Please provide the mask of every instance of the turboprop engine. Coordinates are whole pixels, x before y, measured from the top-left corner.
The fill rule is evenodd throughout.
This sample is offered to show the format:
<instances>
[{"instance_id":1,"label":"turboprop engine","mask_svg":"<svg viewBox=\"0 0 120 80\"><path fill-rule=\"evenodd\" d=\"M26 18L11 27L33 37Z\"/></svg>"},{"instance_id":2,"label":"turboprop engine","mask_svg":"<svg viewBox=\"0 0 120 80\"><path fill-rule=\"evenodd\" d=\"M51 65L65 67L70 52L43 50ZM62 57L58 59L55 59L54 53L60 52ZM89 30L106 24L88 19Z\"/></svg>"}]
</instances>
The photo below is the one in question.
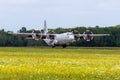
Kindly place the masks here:
<instances>
[{"instance_id":1,"label":"turboprop engine","mask_svg":"<svg viewBox=\"0 0 120 80\"><path fill-rule=\"evenodd\" d=\"M93 32L89 31L91 30L86 30L83 34L83 36L84 40L88 41L88 42L92 40L93 38Z\"/></svg>"},{"instance_id":2,"label":"turboprop engine","mask_svg":"<svg viewBox=\"0 0 120 80\"><path fill-rule=\"evenodd\" d=\"M34 30L32 33L32 39L36 40L40 40L42 37L42 33L41 32L37 33L34 33Z\"/></svg>"},{"instance_id":3,"label":"turboprop engine","mask_svg":"<svg viewBox=\"0 0 120 80\"><path fill-rule=\"evenodd\" d=\"M75 40L75 41L79 41L80 39L80 33L76 30L73 31L73 32Z\"/></svg>"}]
</instances>

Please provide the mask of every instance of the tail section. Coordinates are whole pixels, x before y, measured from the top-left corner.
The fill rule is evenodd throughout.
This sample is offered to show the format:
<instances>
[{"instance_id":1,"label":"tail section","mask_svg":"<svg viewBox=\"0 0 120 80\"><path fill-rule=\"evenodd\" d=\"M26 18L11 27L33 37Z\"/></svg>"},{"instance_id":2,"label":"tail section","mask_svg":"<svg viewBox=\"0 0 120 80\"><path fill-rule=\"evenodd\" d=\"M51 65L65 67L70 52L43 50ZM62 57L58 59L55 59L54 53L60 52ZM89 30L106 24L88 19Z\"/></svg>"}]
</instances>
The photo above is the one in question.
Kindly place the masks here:
<instances>
[{"instance_id":1,"label":"tail section","mask_svg":"<svg viewBox=\"0 0 120 80\"><path fill-rule=\"evenodd\" d=\"M47 34L48 32L46 21L45 19L44 21L44 34Z\"/></svg>"}]
</instances>

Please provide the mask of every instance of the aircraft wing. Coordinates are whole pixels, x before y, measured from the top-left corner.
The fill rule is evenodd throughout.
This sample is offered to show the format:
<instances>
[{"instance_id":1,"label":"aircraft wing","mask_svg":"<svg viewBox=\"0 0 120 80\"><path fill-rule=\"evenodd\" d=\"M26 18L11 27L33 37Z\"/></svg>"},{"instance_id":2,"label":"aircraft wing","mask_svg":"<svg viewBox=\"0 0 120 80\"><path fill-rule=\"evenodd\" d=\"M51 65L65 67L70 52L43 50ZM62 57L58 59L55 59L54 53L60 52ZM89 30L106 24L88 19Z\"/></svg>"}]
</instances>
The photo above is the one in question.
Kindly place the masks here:
<instances>
[{"instance_id":1,"label":"aircraft wing","mask_svg":"<svg viewBox=\"0 0 120 80\"><path fill-rule=\"evenodd\" d=\"M74 34L76 42L77 41L82 37L84 40L88 41L90 41L94 38L92 37L95 37L108 36L110 36L110 34L96 34L90 33L92 34Z\"/></svg>"},{"instance_id":2,"label":"aircraft wing","mask_svg":"<svg viewBox=\"0 0 120 80\"><path fill-rule=\"evenodd\" d=\"M92 34L94 35L90 34L93 36L110 36L110 34Z\"/></svg>"},{"instance_id":3,"label":"aircraft wing","mask_svg":"<svg viewBox=\"0 0 120 80\"><path fill-rule=\"evenodd\" d=\"M8 34L14 35L22 37L25 37L27 39L32 39L32 35L34 34L30 33L13 33L9 32Z\"/></svg>"},{"instance_id":4,"label":"aircraft wing","mask_svg":"<svg viewBox=\"0 0 120 80\"><path fill-rule=\"evenodd\" d=\"M10 34L23 36L28 36L33 34L31 33L8 33Z\"/></svg>"},{"instance_id":5,"label":"aircraft wing","mask_svg":"<svg viewBox=\"0 0 120 80\"><path fill-rule=\"evenodd\" d=\"M110 36L110 34L77 34L75 35L80 35L82 37L87 35L95 37L99 36L97 37L104 36Z\"/></svg>"},{"instance_id":6,"label":"aircraft wing","mask_svg":"<svg viewBox=\"0 0 120 80\"><path fill-rule=\"evenodd\" d=\"M26 39L35 39L36 40L49 38L54 38L56 34L47 34L35 33L7 33L10 34L19 36L26 37Z\"/></svg>"},{"instance_id":7,"label":"aircraft wing","mask_svg":"<svg viewBox=\"0 0 120 80\"><path fill-rule=\"evenodd\" d=\"M53 36L57 34L47 34L35 33L7 33L10 34L21 36L31 36L29 35L33 36L31 35L36 34L38 36L47 36L52 35Z\"/></svg>"}]
</instances>

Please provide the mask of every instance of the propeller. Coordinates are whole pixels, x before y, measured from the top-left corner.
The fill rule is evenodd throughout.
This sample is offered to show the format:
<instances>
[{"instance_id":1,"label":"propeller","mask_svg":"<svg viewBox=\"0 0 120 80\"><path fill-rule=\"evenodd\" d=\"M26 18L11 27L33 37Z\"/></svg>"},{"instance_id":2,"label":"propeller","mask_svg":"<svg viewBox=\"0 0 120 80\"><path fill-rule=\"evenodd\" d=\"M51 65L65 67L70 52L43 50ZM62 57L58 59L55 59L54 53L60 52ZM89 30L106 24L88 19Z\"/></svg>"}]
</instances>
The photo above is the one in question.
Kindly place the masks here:
<instances>
[{"instance_id":1,"label":"propeller","mask_svg":"<svg viewBox=\"0 0 120 80\"><path fill-rule=\"evenodd\" d=\"M36 40L40 40L42 37L42 32L40 31L37 33L35 33L34 29L32 32L32 38Z\"/></svg>"},{"instance_id":2,"label":"propeller","mask_svg":"<svg viewBox=\"0 0 120 80\"><path fill-rule=\"evenodd\" d=\"M83 36L84 40L88 41L88 42L92 40L93 40L93 32L89 30L86 30L83 34Z\"/></svg>"}]
</instances>

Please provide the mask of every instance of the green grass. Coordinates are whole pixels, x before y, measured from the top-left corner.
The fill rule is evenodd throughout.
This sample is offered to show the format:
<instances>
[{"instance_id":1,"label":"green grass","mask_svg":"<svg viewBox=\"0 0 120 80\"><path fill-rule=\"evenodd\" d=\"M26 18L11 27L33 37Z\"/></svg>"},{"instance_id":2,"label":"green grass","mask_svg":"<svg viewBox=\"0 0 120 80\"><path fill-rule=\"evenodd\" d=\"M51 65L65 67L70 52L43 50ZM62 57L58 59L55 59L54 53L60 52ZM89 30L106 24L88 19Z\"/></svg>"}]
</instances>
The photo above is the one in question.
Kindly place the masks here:
<instances>
[{"instance_id":1,"label":"green grass","mask_svg":"<svg viewBox=\"0 0 120 80\"><path fill-rule=\"evenodd\" d=\"M11 47L1 47L0 50L0 80L120 80L120 48L78 48L70 47L65 49L61 48L57 48L39 47L33 47L35 48L29 47L17 47L19 48Z\"/></svg>"}]
</instances>

